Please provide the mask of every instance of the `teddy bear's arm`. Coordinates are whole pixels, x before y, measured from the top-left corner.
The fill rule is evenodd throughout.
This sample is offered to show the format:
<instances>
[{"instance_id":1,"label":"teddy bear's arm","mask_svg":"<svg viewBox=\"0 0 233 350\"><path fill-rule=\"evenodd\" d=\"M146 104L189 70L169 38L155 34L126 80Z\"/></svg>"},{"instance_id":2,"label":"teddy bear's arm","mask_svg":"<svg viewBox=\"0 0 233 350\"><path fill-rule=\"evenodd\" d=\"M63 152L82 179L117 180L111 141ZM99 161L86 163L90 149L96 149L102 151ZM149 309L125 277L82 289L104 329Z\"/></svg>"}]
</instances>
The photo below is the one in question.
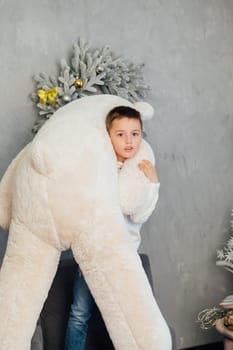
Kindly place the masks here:
<instances>
[{"instance_id":1,"label":"teddy bear's arm","mask_svg":"<svg viewBox=\"0 0 233 350\"><path fill-rule=\"evenodd\" d=\"M1 180L0 187L0 201L1 205L0 212L0 227L7 231L9 229L11 217L12 201L12 193L14 185L15 178L15 174L17 170L18 166L20 162L24 157L27 151L30 146L30 143L23 148L13 160L8 167L6 171Z\"/></svg>"},{"instance_id":2,"label":"teddy bear's arm","mask_svg":"<svg viewBox=\"0 0 233 350\"><path fill-rule=\"evenodd\" d=\"M130 215L131 220L135 223L139 223L142 224L148 220L155 208L158 200L159 198L159 193L160 183L147 183L145 186L145 190L143 194L144 199L141 204L140 206L136 207L134 212Z\"/></svg>"}]
</instances>

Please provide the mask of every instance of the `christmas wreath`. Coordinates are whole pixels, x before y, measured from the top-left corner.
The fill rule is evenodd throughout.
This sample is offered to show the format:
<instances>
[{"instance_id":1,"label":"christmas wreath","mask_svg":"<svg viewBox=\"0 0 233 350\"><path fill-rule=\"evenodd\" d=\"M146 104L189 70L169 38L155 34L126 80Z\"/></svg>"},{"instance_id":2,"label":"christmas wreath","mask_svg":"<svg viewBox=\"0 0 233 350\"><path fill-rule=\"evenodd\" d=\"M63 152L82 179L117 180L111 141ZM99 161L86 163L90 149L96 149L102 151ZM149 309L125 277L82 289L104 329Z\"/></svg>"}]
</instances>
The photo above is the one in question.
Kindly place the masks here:
<instances>
[{"instance_id":1,"label":"christmas wreath","mask_svg":"<svg viewBox=\"0 0 233 350\"><path fill-rule=\"evenodd\" d=\"M117 95L131 101L136 101L144 98L150 87L144 83L142 71L144 64L135 64L115 55L107 44L101 49L91 48L84 40L80 39L74 44L69 64L65 59L61 59L60 66L60 70L58 76L49 76L45 73L39 73L33 77L36 85L36 91L30 94L31 99L35 103L39 113L38 114L39 119L35 123L32 130L35 134L45 121L50 118L53 113L62 106L72 101L87 95L99 93Z\"/></svg>"}]
</instances>

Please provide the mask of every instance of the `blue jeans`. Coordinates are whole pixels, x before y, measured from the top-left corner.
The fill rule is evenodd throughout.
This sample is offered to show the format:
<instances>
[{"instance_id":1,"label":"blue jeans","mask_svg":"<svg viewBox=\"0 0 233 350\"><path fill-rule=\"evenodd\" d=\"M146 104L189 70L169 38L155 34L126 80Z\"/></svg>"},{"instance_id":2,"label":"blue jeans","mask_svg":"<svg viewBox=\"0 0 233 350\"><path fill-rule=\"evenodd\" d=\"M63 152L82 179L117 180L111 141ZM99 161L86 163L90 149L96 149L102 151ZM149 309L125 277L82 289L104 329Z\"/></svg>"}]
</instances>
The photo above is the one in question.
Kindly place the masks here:
<instances>
[{"instance_id":1,"label":"blue jeans","mask_svg":"<svg viewBox=\"0 0 233 350\"><path fill-rule=\"evenodd\" d=\"M94 304L94 300L92 296L81 272L79 270L75 276L74 282L73 299L73 303L72 303L69 317L65 343L65 350L83 350L85 346L86 339L88 327L88 322L91 316Z\"/></svg>"}]
</instances>

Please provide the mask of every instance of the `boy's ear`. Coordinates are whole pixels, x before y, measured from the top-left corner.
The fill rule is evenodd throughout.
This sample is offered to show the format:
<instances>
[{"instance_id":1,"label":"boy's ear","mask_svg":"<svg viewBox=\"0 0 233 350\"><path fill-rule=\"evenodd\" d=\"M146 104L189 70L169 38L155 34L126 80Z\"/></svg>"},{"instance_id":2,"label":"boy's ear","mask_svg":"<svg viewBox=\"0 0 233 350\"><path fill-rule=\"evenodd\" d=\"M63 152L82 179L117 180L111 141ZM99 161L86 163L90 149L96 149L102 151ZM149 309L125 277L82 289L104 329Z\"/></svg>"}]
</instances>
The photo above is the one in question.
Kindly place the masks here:
<instances>
[{"instance_id":1,"label":"boy's ear","mask_svg":"<svg viewBox=\"0 0 233 350\"><path fill-rule=\"evenodd\" d=\"M152 118L154 114L154 110L153 108L149 103L145 102L135 102L134 104L134 108L140 112L141 116L143 121L147 120L152 119Z\"/></svg>"}]
</instances>

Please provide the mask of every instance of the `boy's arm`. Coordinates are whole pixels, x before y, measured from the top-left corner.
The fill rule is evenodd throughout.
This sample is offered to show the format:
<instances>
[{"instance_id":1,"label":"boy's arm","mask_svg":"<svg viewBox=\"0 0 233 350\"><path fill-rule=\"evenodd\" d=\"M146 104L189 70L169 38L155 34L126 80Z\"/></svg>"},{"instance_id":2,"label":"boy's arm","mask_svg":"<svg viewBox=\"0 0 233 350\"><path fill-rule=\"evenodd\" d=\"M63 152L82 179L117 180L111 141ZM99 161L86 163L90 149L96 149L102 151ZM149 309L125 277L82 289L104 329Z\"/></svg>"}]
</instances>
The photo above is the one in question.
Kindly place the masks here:
<instances>
[{"instance_id":1,"label":"boy's arm","mask_svg":"<svg viewBox=\"0 0 233 350\"><path fill-rule=\"evenodd\" d=\"M122 168L119 173L119 191L121 208L123 213L131 218L132 221L136 223L144 223L152 213L158 200L159 194L159 188L160 186L157 174L154 166L155 162L153 152L150 146L146 141L143 140L139 151L135 157L126 160Z\"/></svg>"},{"instance_id":2,"label":"boy's arm","mask_svg":"<svg viewBox=\"0 0 233 350\"><path fill-rule=\"evenodd\" d=\"M148 159L142 159L138 165L138 168L143 172L145 176L150 182L154 183L158 183L159 181L157 172L154 166L151 161L147 160Z\"/></svg>"},{"instance_id":3,"label":"boy's arm","mask_svg":"<svg viewBox=\"0 0 233 350\"><path fill-rule=\"evenodd\" d=\"M143 187L143 199L140 204L136 207L134 211L130 216L131 220L135 223L142 223L146 222L154 210L156 206L157 202L159 198L159 192L160 184L158 181L158 179L156 171L151 173L151 178L145 174L146 173L142 170L143 171L145 176L146 176L146 182ZM155 181L151 181L152 178Z\"/></svg>"}]
</instances>

